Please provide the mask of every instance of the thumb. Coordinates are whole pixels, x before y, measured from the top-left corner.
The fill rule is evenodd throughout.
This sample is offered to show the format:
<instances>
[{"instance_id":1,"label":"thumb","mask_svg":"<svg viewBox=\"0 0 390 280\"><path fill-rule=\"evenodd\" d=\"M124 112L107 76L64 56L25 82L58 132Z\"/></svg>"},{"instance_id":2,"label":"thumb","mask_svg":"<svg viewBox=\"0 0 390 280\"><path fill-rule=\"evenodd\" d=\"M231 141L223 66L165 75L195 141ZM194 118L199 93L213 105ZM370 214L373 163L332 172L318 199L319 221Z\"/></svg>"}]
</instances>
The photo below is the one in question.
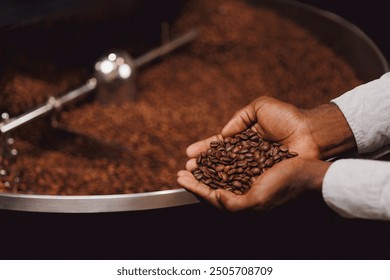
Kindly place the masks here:
<instances>
[{"instance_id":1,"label":"thumb","mask_svg":"<svg viewBox=\"0 0 390 280\"><path fill-rule=\"evenodd\" d=\"M233 135L243 131L244 130L251 127L251 126L257 122L256 112L252 102L251 103L235 113L233 117L227 123L222 130L222 136L225 137Z\"/></svg>"}]
</instances>

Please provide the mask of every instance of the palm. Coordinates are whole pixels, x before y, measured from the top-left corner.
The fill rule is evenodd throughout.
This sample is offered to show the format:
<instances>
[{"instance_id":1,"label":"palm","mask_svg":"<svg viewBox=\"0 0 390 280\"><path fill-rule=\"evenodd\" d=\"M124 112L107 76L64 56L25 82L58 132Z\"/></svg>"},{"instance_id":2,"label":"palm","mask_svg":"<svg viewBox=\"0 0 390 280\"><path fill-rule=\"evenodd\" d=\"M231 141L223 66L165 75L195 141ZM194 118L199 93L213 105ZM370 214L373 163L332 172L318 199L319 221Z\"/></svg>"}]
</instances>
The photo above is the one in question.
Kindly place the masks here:
<instances>
[{"instance_id":1,"label":"palm","mask_svg":"<svg viewBox=\"0 0 390 280\"><path fill-rule=\"evenodd\" d=\"M297 170L301 170L303 159L295 158L283 161L277 164L256 179L251 188L245 195L237 195L229 191L222 189L213 190L196 180L189 171L180 171L178 182L192 192L198 195L216 207L233 211L252 208L258 210L269 210L294 198L304 190L304 186L293 183L300 172L297 175Z\"/></svg>"},{"instance_id":2,"label":"palm","mask_svg":"<svg viewBox=\"0 0 390 280\"><path fill-rule=\"evenodd\" d=\"M309 158L319 158L320 155L318 147L312 137L304 115L301 111L294 106L272 99L268 99L260 101L259 100L258 105L254 104L254 107L256 111L256 121L253 126L256 130L263 138L282 143L290 148L290 150L297 152L300 155Z\"/></svg>"}]
</instances>

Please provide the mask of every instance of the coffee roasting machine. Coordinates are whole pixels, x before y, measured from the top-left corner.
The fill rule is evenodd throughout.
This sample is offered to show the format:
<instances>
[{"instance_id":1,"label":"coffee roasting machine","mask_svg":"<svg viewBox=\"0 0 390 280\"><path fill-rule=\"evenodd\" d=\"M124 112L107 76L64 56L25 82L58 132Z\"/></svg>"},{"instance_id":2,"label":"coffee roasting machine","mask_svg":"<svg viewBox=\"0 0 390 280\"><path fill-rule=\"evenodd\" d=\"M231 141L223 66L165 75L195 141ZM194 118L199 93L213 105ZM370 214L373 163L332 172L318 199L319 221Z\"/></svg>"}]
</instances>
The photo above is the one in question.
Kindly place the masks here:
<instances>
[{"instance_id":1,"label":"coffee roasting machine","mask_svg":"<svg viewBox=\"0 0 390 280\"><path fill-rule=\"evenodd\" d=\"M368 81L378 77L389 69L388 63L381 52L369 37L351 23L336 15L295 1L273 0L260 0L252 2L278 9L281 13L299 23L305 24L309 29L334 50L345 58L363 81ZM132 211L155 209L199 203L198 199L188 192L182 189L175 189L131 194L93 195L70 196L0 193L0 209L34 212L65 213L94 213ZM11 30L17 30L20 26L24 26L43 19L49 15L53 17L61 17L68 13L79 13L83 15L85 20L92 20L97 16L102 16L102 12L96 14L88 12L90 4L95 6L93 10L106 9L106 5L99 6L100 1L83 1L83 4L75 4L79 1L56 1L58 7L54 7L47 3L35 9L26 2L24 7L19 7L19 13L12 14L8 9L9 15L0 16L0 28ZM129 15L135 18L142 1L121 1L115 0L106 14L122 13L121 5L125 5ZM4 113L0 122L2 146L12 144L12 138L7 138L7 133L14 122ZM47 109L42 115L49 115L50 110L54 111L61 100L53 99L41 108L41 111ZM12 150L3 151L2 158L12 162L12 156L16 156L17 150ZM87 81L85 92L95 89L96 79ZM185 44L202 35L195 32L189 34L186 42L178 44ZM122 73L127 79L130 68L122 67ZM167 28L163 18L156 18L156 24L162 24ZM151 28L149 33L158 38L156 29ZM383 153L370 155L375 158L382 157ZM113 54L107 61L113 59ZM174 2L179 6L179 1Z\"/></svg>"}]
</instances>

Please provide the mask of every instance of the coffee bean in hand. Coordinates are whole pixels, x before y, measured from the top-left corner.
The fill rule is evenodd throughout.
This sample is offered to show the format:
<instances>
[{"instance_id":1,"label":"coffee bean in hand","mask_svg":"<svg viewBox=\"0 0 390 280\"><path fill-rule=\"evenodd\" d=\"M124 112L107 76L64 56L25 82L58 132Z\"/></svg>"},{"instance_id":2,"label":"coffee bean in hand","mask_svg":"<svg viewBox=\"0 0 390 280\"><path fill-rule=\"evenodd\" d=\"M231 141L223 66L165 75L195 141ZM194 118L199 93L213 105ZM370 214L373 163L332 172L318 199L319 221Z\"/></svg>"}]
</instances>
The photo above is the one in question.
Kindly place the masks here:
<instances>
[{"instance_id":1,"label":"coffee bean in hand","mask_svg":"<svg viewBox=\"0 0 390 280\"><path fill-rule=\"evenodd\" d=\"M197 167L191 171L197 180L209 186L213 189L222 188L231 191L236 194L243 194L249 190L256 178L280 161L297 156L297 152L290 152L288 148L280 143L272 142L262 139L258 133L250 129L246 130L233 136L224 138L222 141L212 141L208 150L204 152L196 159Z\"/></svg>"}]
</instances>

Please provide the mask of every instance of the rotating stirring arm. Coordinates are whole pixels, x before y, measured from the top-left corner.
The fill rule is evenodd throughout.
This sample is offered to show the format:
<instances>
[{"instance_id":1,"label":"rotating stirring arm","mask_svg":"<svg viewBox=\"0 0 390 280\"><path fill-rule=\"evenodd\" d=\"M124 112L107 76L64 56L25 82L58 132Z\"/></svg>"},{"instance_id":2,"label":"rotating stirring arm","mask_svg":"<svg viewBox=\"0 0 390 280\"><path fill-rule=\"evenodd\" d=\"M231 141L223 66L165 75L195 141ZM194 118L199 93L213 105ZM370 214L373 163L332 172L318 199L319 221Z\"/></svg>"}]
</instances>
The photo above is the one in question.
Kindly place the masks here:
<instances>
[{"instance_id":1,"label":"rotating stirring arm","mask_svg":"<svg viewBox=\"0 0 390 280\"><path fill-rule=\"evenodd\" d=\"M142 66L151 61L167 54L193 40L197 37L198 33L195 29L165 44L150 51L136 59L128 61L121 64L122 68L127 71L121 71L121 68L115 69L115 65L108 67L108 72L107 69L102 69L102 65L107 62L114 62L109 56L121 57L112 53L100 60L95 65L97 77L90 78L85 84L74 90L58 98L50 97L46 103L29 112L7 120L0 123L0 130L2 134L6 133L29 122L54 110L60 110L62 106L92 91L97 87L99 83L112 81L118 79L124 80L130 78L132 68L136 68Z\"/></svg>"}]
</instances>

